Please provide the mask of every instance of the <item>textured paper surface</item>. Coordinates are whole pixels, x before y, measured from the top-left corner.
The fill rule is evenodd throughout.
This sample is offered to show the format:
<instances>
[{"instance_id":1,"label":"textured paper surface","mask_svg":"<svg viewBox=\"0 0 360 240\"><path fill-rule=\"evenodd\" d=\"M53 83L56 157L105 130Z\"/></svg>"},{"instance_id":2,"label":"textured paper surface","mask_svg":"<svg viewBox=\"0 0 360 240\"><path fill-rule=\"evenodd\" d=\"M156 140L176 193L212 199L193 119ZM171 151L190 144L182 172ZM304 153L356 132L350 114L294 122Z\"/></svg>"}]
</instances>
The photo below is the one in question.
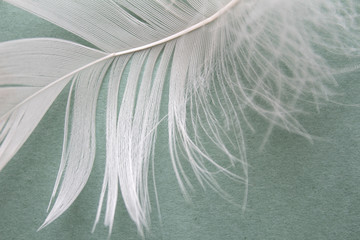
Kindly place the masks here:
<instances>
[{"instance_id":1,"label":"textured paper surface","mask_svg":"<svg viewBox=\"0 0 360 240\"><path fill-rule=\"evenodd\" d=\"M250 183L247 210L243 213L240 208L225 201L210 189L204 191L195 183L196 192L192 193L192 203L184 202L174 175L168 153L166 129L166 123L161 124L158 140L155 173L163 222L159 221L152 186L151 191L153 209L151 231L146 235L146 239L260 239L359 239L360 232L360 108L331 104L322 106L319 113L314 110L312 114L301 116L301 121L311 134L324 138L311 144L303 138L275 128L263 152L259 151L263 132L247 133L248 160L251 165L249 172ZM62 143L64 113L66 97L66 90L58 99L30 138L0 174L0 239L106 239L108 230L100 223L93 235L91 231L96 212L103 175L105 150L99 145L94 168L89 181L84 190L68 211L52 224L39 232L35 232L46 217L46 210L55 180L60 160ZM86 42L55 26L0 1L0 41L32 37L56 37L87 44ZM338 96L335 101L351 104L360 103L360 71L339 79ZM117 209L112 239L140 239L120 199ZM243 187L234 182L224 178L221 183L241 204ZM104 138L104 126L99 124L97 134L100 143ZM267 128L261 119L251 118L252 122L260 128ZM104 120L104 109L100 109L96 119L100 122Z\"/></svg>"}]
</instances>

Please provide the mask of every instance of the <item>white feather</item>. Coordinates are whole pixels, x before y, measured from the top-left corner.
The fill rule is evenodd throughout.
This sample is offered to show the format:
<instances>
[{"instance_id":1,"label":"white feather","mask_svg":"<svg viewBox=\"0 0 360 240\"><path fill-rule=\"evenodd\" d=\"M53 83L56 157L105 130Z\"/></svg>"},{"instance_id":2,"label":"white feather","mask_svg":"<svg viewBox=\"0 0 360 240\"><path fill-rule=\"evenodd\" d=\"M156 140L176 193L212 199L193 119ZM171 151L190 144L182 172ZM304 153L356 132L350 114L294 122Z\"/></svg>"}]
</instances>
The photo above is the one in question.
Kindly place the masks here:
<instances>
[{"instance_id":1,"label":"white feather","mask_svg":"<svg viewBox=\"0 0 360 240\"><path fill-rule=\"evenodd\" d=\"M99 219L106 192L107 196L105 222L111 233L119 188L130 216L137 226L140 233L149 226L148 166L153 161L157 126L166 116L168 123L170 157L181 189L187 198L187 189L191 184L183 165L183 157L187 159L201 185L213 188L226 198L230 198L217 183L216 176L220 172L235 180L242 182L247 189L247 164L245 142L242 129L246 126L253 129L247 116L249 112L254 112L269 121L269 130L264 137L265 142L273 127L278 126L310 139L311 137L297 120L296 115L302 111L298 103L311 97L316 104L332 95L331 87L336 84L334 75L355 67L341 66L335 69L330 60L334 56L355 60L359 57L360 32L359 7L355 0L246 0L126 1L16 0L5 0L62 27L90 42L100 50L92 49L62 40L50 39L29 39L0 43L0 169L4 167L24 143L59 94L67 85L71 85L65 117L64 141L62 158L52 197L58 196L42 227L47 225L61 215L75 200L85 185L90 174L95 156L95 119L98 95L104 79L108 76L106 115L106 166L95 226ZM230 165L241 162L244 172L235 174L212 157L206 142L210 142L227 156ZM237 132L231 146L225 144L230 132ZM161 116L159 106L165 102L168 114ZM169 82L168 89L164 90L167 78ZM168 96L161 95L168 90Z\"/></svg>"}]
</instances>

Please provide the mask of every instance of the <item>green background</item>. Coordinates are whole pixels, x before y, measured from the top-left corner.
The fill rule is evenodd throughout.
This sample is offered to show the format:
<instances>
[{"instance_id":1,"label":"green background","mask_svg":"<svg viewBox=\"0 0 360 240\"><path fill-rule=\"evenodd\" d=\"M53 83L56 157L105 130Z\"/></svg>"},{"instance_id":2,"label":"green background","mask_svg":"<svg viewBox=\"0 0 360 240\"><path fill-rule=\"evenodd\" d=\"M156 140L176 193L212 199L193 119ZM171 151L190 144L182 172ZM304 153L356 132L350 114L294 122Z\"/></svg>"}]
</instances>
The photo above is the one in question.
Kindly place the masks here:
<instances>
[{"instance_id":1,"label":"green background","mask_svg":"<svg viewBox=\"0 0 360 240\"><path fill-rule=\"evenodd\" d=\"M311 134L322 138L312 144L303 138L280 129L275 129L263 151L259 151L265 126L263 121L255 117L251 120L260 130L255 133L246 133L246 142L250 164L249 175L250 186L246 211L242 212L241 208L224 200L210 189L205 191L195 184L195 191L191 193L192 202L186 202L182 196L172 169L167 146L166 123L161 124L157 143L155 172L161 212L161 222L157 211L152 186L150 186L153 210L151 217L152 223L150 231L146 235L146 239L352 239L360 239L360 126L359 122L360 108L330 103L321 107L320 111L299 117L303 125ZM43 230L36 232L46 217L46 210L55 180L61 154L64 112L67 95L65 90L59 97L26 143L0 174L0 239L106 239L108 230L100 222L92 235L91 230L95 216L103 177L105 152L102 146L98 147L95 165L88 184L73 205L58 219ZM0 1L0 41L4 41L32 37L53 37L66 39L89 45L75 36L47 22ZM336 101L347 104L360 104L360 71L339 78ZM137 233L135 225L130 220L121 200L119 200L111 239L142 239ZM243 186L228 179L220 179L222 186L231 193L241 203ZM104 127L98 126L97 134L100 143L104 137ZM105 110L99 108L98 121L102 119Z\"/></svg>"}]
</instances>

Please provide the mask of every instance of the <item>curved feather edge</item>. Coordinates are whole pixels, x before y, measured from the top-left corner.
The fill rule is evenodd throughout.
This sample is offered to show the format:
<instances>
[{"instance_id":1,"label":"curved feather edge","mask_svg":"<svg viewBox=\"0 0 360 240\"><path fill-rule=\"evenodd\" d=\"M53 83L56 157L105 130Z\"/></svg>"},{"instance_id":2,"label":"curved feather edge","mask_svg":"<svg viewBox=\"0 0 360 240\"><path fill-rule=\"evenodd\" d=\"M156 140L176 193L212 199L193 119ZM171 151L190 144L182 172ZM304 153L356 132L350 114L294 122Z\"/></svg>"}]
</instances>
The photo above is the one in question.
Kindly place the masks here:
<instances>
[{"instance_id":1,"label":"curved feather edge","mask_svg":"<svg viewBox=\"0 0 360 240\"><path fill-rule=\"evenodd\" d=\"M62 82L55 80L78 68L105 55L99 51L82 46L78 44L56 39L25 39L0 43L0 53L1 57L0 62L0 105L0 171L20 148L35 128L58 95L68 83L72 77L65 77Z\"/></svg>"},{"instance_id":2,"label":"curved feather edge","mask_svg":"<svg viewBox=\"0 0 360 240\"><path fill-rule=\"evenodd\" d=\"M148 229L150 206L148 192L148 173L154 150L157 126L164 117L160 115L160 106L166 100L170 155L177 179L185 198L191 182L183 166L183 158L187 159L202 187L209 186L230 201L230 196L222 190L217 181L217 173L222 173L235 180L245 184L245 206L248 180L244 127L254 128L247 116L251 111L269 121L269 129L264 138L266 140L273 127L277 126L312 139L295 117L303 111L299 103L311 100L316 105L327 99L333 94L331 90L336 83L336 76L350 68L332 64L331 58L359 61L359 5L353 0L338 0L288 1L282 0L206 1L149 1L113 1L87 4L83 1L28 1L8 0L8 2L34 13L82 37L104 51L89 50L100 55L92 61L85 63L77 69L53 76L52 81L61 78L60 85L45 96L38 94L24 102L0 122L0 152L0 160L4 166L22 145L65 85L72 82L65 117L64 143L62 159L52 198L58 196L42 227L55 220L71 205L85 185L90 173L95 154L95 126L96 102L102 82L108 73L109 79L106 120L106 169L95 226L98 221L106 192L107 196L105 222L111 233L119 188L130 216L142 235L144 227ZM213 159L208 146L209 142L227 157L230 166L240 162L244 168L242 173L233 173L217 159ZM12 137L20 122L29 129L19 142ZM37 107L43 102L40 114L35 117L31 113L30 106ZM169 82L167 97L162 96L167 78ZM10 103L1 101L0 112ZM10 150L6 147L10 141L17 142ZM0 91L6 92L7 84L1 84ZM70 53L63 57L82 58ZM3 77L2 67L7 64L0 61L0 72ZM44 53L52 54L51 49L45 49ZM121 91L120 84L125 84L125 89ZM19 56L25 49L17 50ZM1 43L0 51L6 50ZM22 89L25 95L28 89Z\"/></svg>"}]
</instances>

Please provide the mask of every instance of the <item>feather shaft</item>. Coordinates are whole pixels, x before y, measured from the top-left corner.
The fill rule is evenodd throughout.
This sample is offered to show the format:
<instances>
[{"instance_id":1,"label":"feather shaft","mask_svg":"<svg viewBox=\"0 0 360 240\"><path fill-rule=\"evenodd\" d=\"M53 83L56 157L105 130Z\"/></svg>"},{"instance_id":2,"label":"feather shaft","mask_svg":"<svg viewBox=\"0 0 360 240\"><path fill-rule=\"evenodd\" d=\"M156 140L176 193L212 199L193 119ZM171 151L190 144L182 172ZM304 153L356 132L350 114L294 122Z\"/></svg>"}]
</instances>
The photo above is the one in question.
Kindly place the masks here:
<instances>
[{"instance_id":1,"label":"feather shaft","mask_svg":"<svg viewBox=\"0 0 360 240\"><path fill-rule=\"evenodd\" d=\"M190 27L170 36L155 42L139 47L133 48L128 50L112 53L111 53L101 58L87 64L65 75L58 79L39 91L35 94L30 96L14 107L7 113L0 117L0 120L7 118L11 113L17 109L22 105L37 95L51 87L68 78L86 69L99 63L115 57L126 55L141 51L163 44L185 35L202 27L212 22L225 13L230 9L236 5L240 0L233 0L213 15L206 19Z\"/></svg>"}]
</instances>

